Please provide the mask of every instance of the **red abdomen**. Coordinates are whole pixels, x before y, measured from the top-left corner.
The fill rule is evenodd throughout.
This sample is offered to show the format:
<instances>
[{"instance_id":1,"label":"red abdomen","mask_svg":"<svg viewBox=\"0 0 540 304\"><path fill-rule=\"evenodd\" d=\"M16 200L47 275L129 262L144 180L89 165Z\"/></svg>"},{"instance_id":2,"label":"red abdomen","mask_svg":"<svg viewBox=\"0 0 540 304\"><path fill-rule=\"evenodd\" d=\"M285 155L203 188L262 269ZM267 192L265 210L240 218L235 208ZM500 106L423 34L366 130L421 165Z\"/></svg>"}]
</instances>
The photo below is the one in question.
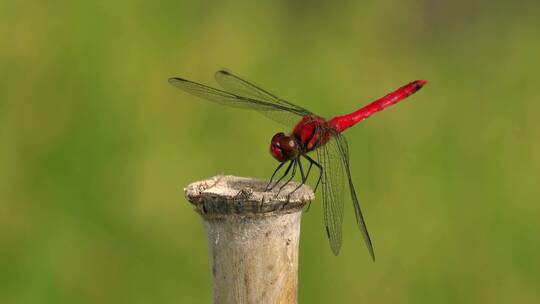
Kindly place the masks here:
<instances>
[{"instance_id":1,"label":"red abdomen","mask_svg":"<svg viewBox=\"0 0 540 304\"><path fill-rule=\"evenodd\" d=\"M352 113L345 115L335 117L329 121L329 124L339 132L342 132L346 129L365 119L379 111L404 99L421 89L428 81L423 80L417 80L401 87L393 92L388 94Z\"/></svg>"}]
</instances>

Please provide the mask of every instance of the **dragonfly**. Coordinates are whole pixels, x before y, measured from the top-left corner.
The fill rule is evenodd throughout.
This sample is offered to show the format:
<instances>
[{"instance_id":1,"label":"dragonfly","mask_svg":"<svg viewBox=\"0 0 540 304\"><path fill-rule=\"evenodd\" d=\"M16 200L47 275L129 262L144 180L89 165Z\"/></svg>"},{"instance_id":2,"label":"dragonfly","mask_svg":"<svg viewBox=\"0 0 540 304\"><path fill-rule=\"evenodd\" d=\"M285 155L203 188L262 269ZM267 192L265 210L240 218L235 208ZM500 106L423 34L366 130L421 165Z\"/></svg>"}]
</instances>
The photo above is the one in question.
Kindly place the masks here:
<instances>
[{"instance_id":1,"label":"dragonfly","mask_svg":"<svg viewBox=\"0 0 540 304\"><path fill-rule=\"evenodd\" d=\"M406 98L421 89L428 82L424 80L413 81L349 114L326 119L304 108L279 97L240 77L227 70L220 70L215 73L215 79L222 88L220 89L177 77L168 78L170 84L186 92L209 101L235 108L254 110L275 121L293 129L289 136L281 131L272 137L270 145L270 154L280 163L272 175L266 190L272 189L281 182L279 191L294 178L298 169L302 181L291 193L295 191L307 181L313 166L318 167L319 173L314 192L321 185L322 189L324 220L325 228L332 252L337 256L341 250L345 184L348 187L355 213L356 221L372 260L376 260L373 246L354 186L351 175L349 151L347 141L342 133L346 130L376 113ZM273 183L275 175L285 166L284 173ZM317 161L307 154L315 151ZM301 160L310 164L306 171Z\"/></svg>"}]
</instances>

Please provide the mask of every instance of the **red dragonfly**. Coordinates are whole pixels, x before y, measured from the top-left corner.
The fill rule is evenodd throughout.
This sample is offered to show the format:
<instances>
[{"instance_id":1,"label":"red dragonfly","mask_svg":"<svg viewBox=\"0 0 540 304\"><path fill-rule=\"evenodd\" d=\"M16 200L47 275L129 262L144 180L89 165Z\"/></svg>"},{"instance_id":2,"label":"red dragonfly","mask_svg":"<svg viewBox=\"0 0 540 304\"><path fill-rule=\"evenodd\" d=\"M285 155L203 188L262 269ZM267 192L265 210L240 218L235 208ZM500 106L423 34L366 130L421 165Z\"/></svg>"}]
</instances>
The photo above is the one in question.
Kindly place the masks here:
<instances>
[{"instance_id":1,"label":"red dragonfly","mask_svg":"<svg viewBox=\"0 0 540 304\"><path fill-rule=\"evenodd\" d=\"M423 80L417 80L405 85L352 113L327 120L303 108L278 97L271 93L225 70L219 70L214 77L223 89L218 89L177 77L169 78L169 83L191 94L220 104L238 108L255 110L273 120L293 128L292 134L277 133L273 136L270 146L270 154L280 162L270 179L267 190L272 189L291 172L290 177L281 185L280 190L293 179L298 167L301 177L301 183L293 192L306 182L313 165L320 169L315 191L321 182L323 194L324 221L331 248L335 255L339 254L342 240L343 198L345 176L351 196L357 222L372 259L375 260L374 250L353 184L350 171L350 162L347 142L342 132L377 112L406 98L422 88L427 82ZM288 164L282 176L272 185L273 177L287 162ZM302 158L309 163L308 171L303 171ZM313 151L317 152L317 162L307 154Z\"/></svg>"}]
</instances>

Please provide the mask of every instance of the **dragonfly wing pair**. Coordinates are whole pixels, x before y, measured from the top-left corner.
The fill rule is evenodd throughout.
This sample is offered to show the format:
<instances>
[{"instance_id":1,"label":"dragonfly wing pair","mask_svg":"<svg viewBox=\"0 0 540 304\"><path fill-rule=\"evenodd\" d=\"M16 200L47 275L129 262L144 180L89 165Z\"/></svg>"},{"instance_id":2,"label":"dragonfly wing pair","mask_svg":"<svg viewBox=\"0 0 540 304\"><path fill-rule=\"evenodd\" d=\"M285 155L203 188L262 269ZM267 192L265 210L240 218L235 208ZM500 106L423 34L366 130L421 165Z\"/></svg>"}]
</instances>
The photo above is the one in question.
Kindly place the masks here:
<instances>
[{"instance_id":1,"label":"dragonfly wing pair","mask_svg":"<svg viewBox=\"0 0 540 304\"><path fill-rule=\"evenodd\" d=\"M334 155L339 154L338 158L340 162L334 161L336 163L326 167L332 168L332 171L330 180L343 183L343 178L346 176L351 197L355 213L357 224L362 234L364 241L372 259L375 261L375 255L374 250L360 206L358 198L356 194L350 171L349 154L347 141L343 135L334 131L332 138L326 145L329 151L325 154L330 154ZM343 199L341 194L337 192L334 202L325 203L324 206L331 205L343 205ZM332 245L332 238L329 237L331 245L336 256L339 253L340 243ZM336 224L336 230L339 231L339 241L341 241L341 218L338 226ZM343 184L333 187L343 190ZM338 209L337 206L332 209ZM334 250L334 246L338 250ZM325 221L327 221L325 215ZM327 218L332 219L332 217Z\"/></svg>"},{"instance_id":2,"label":"dragonfly wing pair","mask_svg":"<svg viewBox=\"0 0 540 304\"><path fill-rule=\"evenodd\" d=\"M221 70L215 73L215 79L226 91L210 87L205 85L180 78L175 77L169 79L169 83L189 93L207 100L231 107L254 110L259 112L272 120L290 127L294 127L297 122L304 116L313 114L305 109L277 97L271 93L225 70Z\"/></svg>"}]
</instances>

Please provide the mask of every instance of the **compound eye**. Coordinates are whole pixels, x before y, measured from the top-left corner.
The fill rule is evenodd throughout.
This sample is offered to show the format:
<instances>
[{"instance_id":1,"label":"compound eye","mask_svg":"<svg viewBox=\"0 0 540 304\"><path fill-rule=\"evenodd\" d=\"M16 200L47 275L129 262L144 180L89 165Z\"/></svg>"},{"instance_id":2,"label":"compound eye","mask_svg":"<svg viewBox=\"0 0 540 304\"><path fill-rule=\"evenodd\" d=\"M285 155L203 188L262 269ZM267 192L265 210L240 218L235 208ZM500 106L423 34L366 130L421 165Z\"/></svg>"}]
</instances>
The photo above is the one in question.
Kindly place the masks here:
<instances>
[{"instance_id":1,"label":"compound eye","mask_svg":"<svg viewBox=\"0 0 540 304\"><path fill-rule=\"evenodd\" d=\"M282 142L284 137L286 137L284 133L281 133L283 132L275 134L272 138L271 143L277 145L277 146L281 146Z\"/></svg>"},{"instance_id":2,"label":"compound eye","mask_svg":"<svg viewBox=\"0 0 540 304\"><path fill-rule=\"evenodd\" d=\"M278 160L282 162L292 159L298 155L298 149L297 144L294 138L290 136L288 136L283 133L277 133L272 139L271 144L270 151L273 156Z\"/></svg>"},{"instance_id":3,"label":"compound eye","mask_svg":"<svg viewBox=\"0 0 540 304\"><path fill-rule=\"evenodd\" d=\"M288 154L289 149L288 144L284 144L284 143L288 143L288 140L284 140L287 136L283 133L278 133L273 136L273 137L271 141L270 150L270 152L278 161L283 162L289 159L288 158L286 154Z\"/></svg>"}]
</instances>

